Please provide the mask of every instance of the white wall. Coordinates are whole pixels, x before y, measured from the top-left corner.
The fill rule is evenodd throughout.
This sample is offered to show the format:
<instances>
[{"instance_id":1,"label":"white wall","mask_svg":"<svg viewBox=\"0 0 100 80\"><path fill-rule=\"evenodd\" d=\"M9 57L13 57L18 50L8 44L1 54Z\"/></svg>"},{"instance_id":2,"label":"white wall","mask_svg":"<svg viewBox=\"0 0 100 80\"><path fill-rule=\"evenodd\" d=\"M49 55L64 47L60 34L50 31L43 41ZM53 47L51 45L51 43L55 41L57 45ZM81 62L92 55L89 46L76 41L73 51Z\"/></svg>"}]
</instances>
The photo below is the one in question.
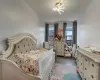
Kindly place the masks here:
<instances>
[{"instance_id":1,"label":"white wall","mask_svg":"<svg viewBox=\"0 0 100 80\"><path fill-rule=\"evenodd\" d=\"M39 20L38 16L32 8L23 0L0 0L0 51L4 50L5 48L4 42L5 38L12 36L18 33L22 33L25 32L33 34L38 40L40 36L39 35Z\"/></svg>"},{"instance_id":2,"label":"white wall","mask_svg":"<svg viewBox=\"0 0 100 80\"><path fill-rule=\"evenodd\" d=\"M92 0L85 12L81 15L80 14L80 19L78 21L78 45L82 47L90 45L90 46L94 46L95 47L100 48L100 0Z\"/></svg>"}]
</instances>

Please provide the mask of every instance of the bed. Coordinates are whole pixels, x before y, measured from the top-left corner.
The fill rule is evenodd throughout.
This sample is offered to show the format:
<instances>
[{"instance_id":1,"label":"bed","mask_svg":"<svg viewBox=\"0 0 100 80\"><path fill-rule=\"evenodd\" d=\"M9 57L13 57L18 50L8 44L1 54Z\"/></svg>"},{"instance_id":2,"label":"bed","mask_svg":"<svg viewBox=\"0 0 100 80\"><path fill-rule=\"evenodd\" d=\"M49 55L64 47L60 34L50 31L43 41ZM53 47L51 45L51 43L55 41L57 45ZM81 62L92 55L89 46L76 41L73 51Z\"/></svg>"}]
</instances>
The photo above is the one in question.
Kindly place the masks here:
<instances>
[{"instance_id":1,"label":"bed","mask_svg":"<svg viewBox=\"0 0 100 80\"><path fill-rule=\"evenodd\" d=\"M19 54L19 53L24 55L24 53L27 53L32 51L37 50L38 46L37 48L37 39L32 35L28 33L21 33L23 34L19 34L7 39L8 44L7 42L8 47L6 51L4 51L2 56L0 56L1 57L3 58L0 58L0 75L1 73L0 78L1 78L0 80L50 80L50 76L53 65L55 61L55 52L54 54L53 49L44 51L44 53L37 58L38 64L37 62L38 66L38 74L34 75L36 74L27 73L20 68L13 60L11 60L12 55L16 55Z\"/></svg>"}]
</instances>

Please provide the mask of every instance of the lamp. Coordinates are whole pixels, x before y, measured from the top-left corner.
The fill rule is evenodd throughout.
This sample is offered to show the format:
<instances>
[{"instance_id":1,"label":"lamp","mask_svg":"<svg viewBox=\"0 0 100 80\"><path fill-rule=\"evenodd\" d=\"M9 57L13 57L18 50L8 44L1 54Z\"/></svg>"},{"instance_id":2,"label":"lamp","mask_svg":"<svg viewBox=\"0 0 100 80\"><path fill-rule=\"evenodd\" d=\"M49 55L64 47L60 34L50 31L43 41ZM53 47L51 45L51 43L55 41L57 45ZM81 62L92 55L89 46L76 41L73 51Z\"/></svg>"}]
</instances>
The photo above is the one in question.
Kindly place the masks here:
<instances>
[{"instance_id":1,"label":"lamp","mask_svg":"<svg viewBox=\"0 0 100 80\"><path fill-rule=\"evenodd\" d=\"M64 11L64 1L62 0L58 0L60 1L56 2L55 7L54 6L53 10L58 12L60 15L62 11L63 13Z\"/></svg>"}]
</instances>

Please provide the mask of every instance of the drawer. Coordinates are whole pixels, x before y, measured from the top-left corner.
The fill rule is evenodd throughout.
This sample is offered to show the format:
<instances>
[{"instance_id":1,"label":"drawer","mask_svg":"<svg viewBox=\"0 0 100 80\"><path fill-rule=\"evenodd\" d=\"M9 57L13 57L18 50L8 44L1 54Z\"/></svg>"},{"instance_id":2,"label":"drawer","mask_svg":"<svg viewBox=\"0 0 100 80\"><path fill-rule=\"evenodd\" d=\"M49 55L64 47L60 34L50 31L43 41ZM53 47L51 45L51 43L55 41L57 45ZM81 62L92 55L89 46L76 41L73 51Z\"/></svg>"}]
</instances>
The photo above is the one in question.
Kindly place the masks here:
<instances>
[{"instance_id":1,"label":"drawer","mask_svg":"<svg viewBox=\"0 0 100 80\"><path fill-rule=\"evenodd\" d=\"M59 49L55 50L58 52L63 52L65 51L61 49L57 50Z\"/></svg>"},{"instance_id":2,"label":"drawer","mask_svg":"<svg viewBox=\"0 0 100 80\"><path fill-rule=\"evenodd\" d=\"M81 56L80 52L78 56L79 58L81 61Z\"/></svg>"},{"instance_id":3,"label":"drawer","mask_svg":"<svg viewBox=\"0 0 100 80\"><path fill-rule=\"evenodd\" d=\"M79 53L78 52L77 59L79 62L81 58Z\"/></svg>"},{"instance_id":4,"label":"drawer","mask_svg":"<svg viewBox=\"0 0 100 80\"><path fill-rule=\"evenodd\" d=\"M95 70L95 68L99 68L99 64L91 60L90 62L90 66L91 70Z\"/></svg>"},{"instance_id":5,"label":"drawer","mask_svg":"<svg viewBox=\"0 0 100 80\"><path fill-rule=\"evenodd\" d=\"M81 77L83 78L84 72L84 56L80 54L79 57L79 69Z\"/></svg>"},{"instance_id":6,"label":"drawer","mask_svg":"<svg viewBox=\"0 0 100 80\"><path fill-rule=\"evenodd\" d=\"M97 63L91 60L90 62L89 71L89 79L92 80L100 80L99 77L99 70L100 72L99 65Z\"/></svg>"},{"instance_id":7,"label":"drawer","mask_svg":"<svg viewBox=\"0 0 100 80\"><path fill-rule=\"evenodd\" d=\"M64 56L64 52L62 51L57 51L56 54L59 55Z\"/></svg>"},{"instance_id":8,"label":"drawer","mask_svg":"<svg viewBox=\"0 0 100 80\"><path fill-rule=\"evenodd\" d=\"M57 47L57 50L63 50L64 52L64 47Z\"/></svg>"},{"instance_id":9,"label":"drawer","mask_svg":"<svg viewBox=\"0 0 100 80\"><path fill-rule=\"evenodd\" d=\"M58 48L62 47L60 45L56 45L57 49Z\"/></svg>"},{"instance_id":10,"label":"drawer","mask_svg":"<svg viewBox=\"0 0 100 80\"><path fill-rule=\"evenodd\" d=\"M84 66L83 76L84 80L89 80L89 69L88 71L89 68Z\"/></svg>"},{"instance_id":11,"label":"drawer","mask_svg":"<svg viewBox=\"0 0 100 80\"><path fill-rule=\"evenodd\" d=\"M84 57L81 53L79 56L81 62L83 62Z\"/></svg>"},{"instance_id":12,"label":"drawer","mask_svg":"<svg viewBox=\"0 0 100 80\"><path fill-rule=\"evenodd\" d=\"M77 61L77 68L79 72L81 62L80 61L80 56L78 54L77 58L76 63Z\"/></svg>"},{"instance_id":13,"label":"drawer","mask_svg":"<svg viewBox=\"0 0 100 80\"><path fill-rule=\"evenodd\" d=\"M89 58L85 57L84 58L84 64L88 66L89 66L90 62Z\"/></svg>"},{"instance_id":14,"label":"drawer","mask_svg":"<svg viewBox=\"0 0 100 80\"><path fill-rule=\"evenodd\" d=\"M90 60L86 57L85 56L83 62L84 60L84 70L89 70L90 62Z\"/></svg>"},{"instance_id":15,"label":"drawer","mask_svg":"<svg viewBox=\"0 0 100 80\"><path fill-rule=\"evenodd\" d=\"M57 55L61 55L61 53L59 52L57 52Z\"/></svg>"},{"instance_id":16,"label":"drawer","mask_svg":"<svg viewBox=\"0 0 100 80\"><path fill-rule=\"evenodd\" d=\"M77 69L79 69L79 61L77 59L76 67L77 65Z\"/></svg>"},{"instance_id":17,"label":"drawer","mask_svg":"<svg viewBox=\"0 0 100 80\"><path fill-rule=\"evenodd\" d=\"M89 77L87 73L87 76L85 76L84 75L83 80L89 80Z\"/></svg>"},{"instance_id":18,"label":"drawer","mask_svg":"<svg viewBox=\"0 0 100 80\"><path fill-rule=\"evenodd\" d=\"M81 76L82 78L83 76L83 71L84 73L83 68L83 62L82 64L79 60L77 63L77 68L79 72L79 73Z\"/></svg>"},{"instance_id":19,"label":"drawer","mask_svg":"<svg viewBox=\"0 0 100 80\"><path fill-rule=\"evenodd\" d=\"M96 74L98 73L90 73L89 76L89 80L100 80L98 77L100 77Z\"/></svg>"},{"instance_id":20,"label":"drawer","mask_svg":"<svg viewBox=\"0 0 100 80\"><path fill-rule=\"evenodd\" d=\"M84 72L83 62L80 62L79 67L81 77L83 78Z\"/></svg>"},{"instance_id":21,"label":"drawer","mask_svg":"<svg viewBox=\"0 0 100 80\"><path fill-rule=\"evenodd\" d=\"M84 75L84 80L89 80L89 70L90 60L86 57L84 57L84 70L83 73L84 71L83 77Z\"/></svg>"}]
</instances>

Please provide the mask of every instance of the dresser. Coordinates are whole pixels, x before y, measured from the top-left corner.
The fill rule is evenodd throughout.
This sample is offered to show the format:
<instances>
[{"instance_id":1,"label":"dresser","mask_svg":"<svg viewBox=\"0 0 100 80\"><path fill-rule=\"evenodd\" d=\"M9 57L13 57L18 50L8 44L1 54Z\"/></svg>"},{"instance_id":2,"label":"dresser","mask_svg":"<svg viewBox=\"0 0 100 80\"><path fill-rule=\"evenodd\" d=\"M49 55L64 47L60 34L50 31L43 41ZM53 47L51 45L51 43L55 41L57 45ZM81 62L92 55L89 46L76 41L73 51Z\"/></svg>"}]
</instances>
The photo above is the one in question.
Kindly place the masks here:
<instances>
[{"instance_id":1,"label":"dresser","mask_svg":"<svg viewBox=\"0 0 100 80\"><path fill-rule=\"evenodd\" d=\"M77 68L79 73L82 78L82 80L100 80L100 55L98 54L93 53L83 48L78 48L77 51L77 61L76 59L77 64Z\"/></svg>"},{"instance_id":2,"label":"dresser","mask_svg":"<svg viewBox=\"0 0 100 80\"><path fill-rule=\"evenodd\" d=\"M64 40L60 41L56 40L54 40L54 46L53 47L55 52L57 56L64 56L64 44L65 44Z\"/></svg>"}]
</instances>

